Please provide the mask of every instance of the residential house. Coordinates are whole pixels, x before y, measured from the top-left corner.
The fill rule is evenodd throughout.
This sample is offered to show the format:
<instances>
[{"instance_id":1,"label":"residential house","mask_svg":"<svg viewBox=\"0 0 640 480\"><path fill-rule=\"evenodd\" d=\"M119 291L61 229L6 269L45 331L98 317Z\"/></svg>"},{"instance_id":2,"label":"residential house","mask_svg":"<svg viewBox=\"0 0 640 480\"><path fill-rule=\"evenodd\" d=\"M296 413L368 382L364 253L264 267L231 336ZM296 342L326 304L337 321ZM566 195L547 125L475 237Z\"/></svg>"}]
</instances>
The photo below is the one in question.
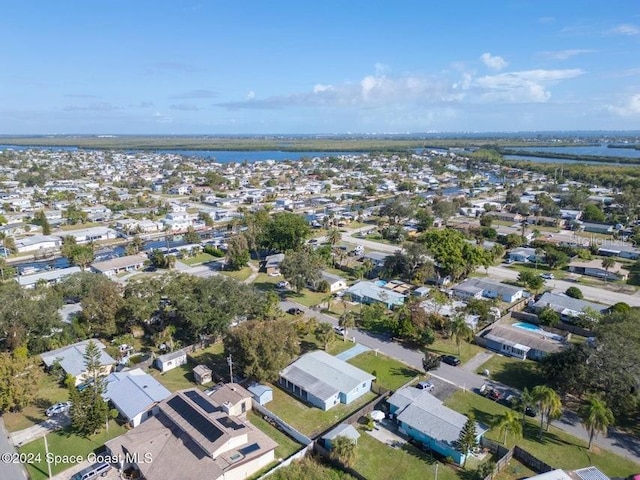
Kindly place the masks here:
<instances>
[{"instance_id":1,"label":"residential house","mask_svg":"<svg viewBox=\"0 0 640 480\"><path fill-rule=\"evenodd\" d=\"M594 259L589 261L583 261L577 260L571 261L568 267L569 271L580 274L599 278L608 281L626 280L628 277L630 272L624 265L619 262L615 262L613 266L606 270L602 265L602 261L598 259Z\"/></svg>"},{"instance_id":2,"label":"residential house","mask_svg":"<svg viewBox=\"0 0 640 480\"><path fill-rule=\"evenodd\" d=\"M87 376L86 367L84 357L87 346L91 341L96 345L100 352L100 356L101 374L105 376L112 372L113 365L117 362L112 357L105 352L105 345L98 340L84 340L61 348L43 353L40 356L46 367L50 369L55 365L59 365L65 373L74 376L74 385L78 385L82 384Z\"/></svg>"},{"instance_id":3,"label":"residential house","mask_svg":"<svg viewBox=\"0 0 640 480\"><path fill-rule=\"evenodd\" d=\"M370 281L360 281L355 284L346 290L353 300L360 303L365 304L381 303L389 309L404 304L405 295L383 288L382 286Z\"/></svg>"},{"instance_id":4,"label":"residential house","mask_svg":"<svg viewBox=\"0 0 640 480\"><path fill-rule=\"evenodd\" d=\"M105 400L109 400L131 427L135 427L158 412L157 404L170 396L172 392L168 390L153 377L137 367L133 370L111 373L106 379L106 387L103 396Z\"/></svg>"},{"instance_id":5,"label":"residential house","mask_svg":"<svg viewBox=\"0 0 640 480\"><path fill-rule=\"evenodd\" d=\"M580 230L590 233L609 234L613 234L615 227L614 225L597 223L591 222L580 222L578 223Z\"/></svg>"},{"instance_id":6,"label":"residential house","mask_svg":"<svg viewBox=\"0 0 640 480\"><path fill-rule=\"evenodd\" d=\"M320 279L318 283L324 281L328 283L330 293L336 293L347 288L347 281L343 277L324 271L320 271Z\"/></svg>"},{"instance_id":7,"label":"residential house","mask_svg":"<svg viewBox=\"0 0 640 480\"><path fill-rule=\"evenodd\" d=\"M510 251L507 256L507 261L510 262L528 263L543 262L544 260L544 253L538 254L535 248L521 247Z\"/></svg>"},{"instance_id":8,"label":"residential house","mask_svg":"<svg viewBox=\"0 0 640 480\"><path fill-rule=\"evenodd\" d=\"M105 227L92 227L83 229L71 230L64 232L65 237L67 235L73 236L78 244L88 243L98 241L109 240L117 238L118 234L115 230Z\"/></svg>"},{"instance_id":9,"label":"residential house","mask_svg":"<svg viewBox=\"0 0 640 480\"><path fill-rule=\"evenodd\" d=\"M339 403L348 404L370 391L371 384L375 377L323 351L314 351L305 354L282 371L278 382L280 386L313 405L323 410L328 410Z\"/></svg>"},{"instance_id":10,"label":"residential house","mask_svg":"<svg viewBox=\"0 0 640 480\"><path fill-rule=\"evenodd\" d=\"M487 215L492 217L497 220L502 221L517 223L523 220L524 217L518 213L509 212L505 211L492 211L487 213Z\"/></svg>"},{"instance_id":11,"label":"residential house","mask_svg":"<svg viewBox=\"0 0 640 480\"><path fill-rule=\"evenodd\" d=\"M172 232L183 232L187 231L189 227L193 227L194 223L191 215L185 212L175 212L175 211L167 214L165 218L161 221L164 223L166 229Z\"/></svg>"},{"instance_id":12,"label":"residential house","mask_svg":"<svg viewBox=\"0 0 640 480\"><path fill-rule=\"evenodd\" d=\"M438 453L445 457L449 457L459 465L464 463L465 455L457 449L457 441L461 431L468 419L466 416L443 405L441 401L425 390L421 390L414 387L405 387L398 390L388 399L389 411L397 421L400 431L416 441L422 443L425 447ZM487 430L483 425L476 424L476 438L478 442Z\"/></svg>"},{"instance_id":13,"label":"residential house","mask_svg":"<svg viewBox=\"0 0 640 480\"><path fill-rule=\"evenodd\" d=\"M91 268L94 272L103 274L109 277L113 277L121 273L128 272L132 272L140 270L148 260L147 254L141 253L138 254L125 256L92 263Z\"/></svg>"},{"instance_id":14,"label":"residential house","mask_svg":"<svg viewBox=\"0 0 640 480\"><path fill-rule=\"evenodd\" d=\"M525 296L525 292L523 288L509 285L482 278L469 278L459 284L452 289L455 296L461 299L469 299L473 298L478 299L483 297L491 299L498 299L508 303L512 303L519 300Z\"/></svg>"},{"instance_id":15,"label":"residential house","mask_svg":"<svg viewBox=\"0 0 640 480\"><path fill-rule=\"evenodd\" d=\"M501 354L518 358L523 360L527 358L535 360L539 360L549 354L561 351L566 345L566 338L561 335L547 331L531 324L524 324L519 322L512 325L505 323L497 323L488 327L478 334L476 338L477 343Z\"/></svg>"},{"instance_id":16,"label":"residential house","mask_svg":"<svg viewBox=\"0 0 640 480\"><path fill-rule=\"evenodd\" d=\"M15 240L16 250L20 253L30 252L42 250L56 250L60 248L62 244L62 240L60 237L51 235L35 235Z\"/></svg>"},{"instance_id":17,"label":"residential house","mask_svg":"<svg viewBox=\"0 0 640 480\"><path fill-rule=\"evenodd\" d=\"M80 268L76 266L61 269L47 270L32 274L26 275L20 275L15 278L18 284L24 288L34 288L39 284L43 283L50 285L58 283L68 276L81 272Z\"/></svg>"},{"instance_id":18,"label":"residential house","mask_svg":"<svg viewBox=\"0 0 640 480\"><path fill-rule=\"evenodd\" d=\"M345 437L351 440L357 444L360 435L354 426L346 423L340 423L324 435L321 438L323 445L327 450L331 450L332 446L332 442L338 437Z\"/></svg>"},{"instance_id":19,"label":"residential house","mask_svg":"<svg viewBox=\"0 0 640 480\"><path fill-rule=\"evenodd\" d=\"M571 471L558 469L539 474L528 478L528 480L611 480L609 476L608 476L597 468L598 467L591 466ZM636 480L637 475L631 475L632 479Z\"/></svg>"},{"instance_id":20,"label":"residential house","mask_svg":"<svg viewBox=\"0 0 640 480\"><path fill-rule=\"evenodd\" d=\"M252 393L237 383L226 383L217 387L211 392L208 394L212 401L221 407L224 412L231 416L238 416L243 414L252 409Z\"/></svg>"},{"instance_id":21,"label":"residential house","mask_svg":"<svg viewBox=\"0 0 640 480\"><path fill-rule=\"evenodd\" d=\"M270 276L276 276L280 275L280 265L282 261L286 258L284 253L280 253L272 255L266 257L264 266L267 274Z\"/></svg>"},{"instance_id":22,"label":"residential house","mask_svg":"<svg viewBox=\"0 0 640 480\"><path fill-rule=\"evenodd\" d=\"M187 355L185 350L178 350L158 356L154 362L155 367L159 369L163 373L164 373L177 367L183 365L187 363Z\"/></svg>"},{"instance_id":23,"label":"residential house","mask_svg":"<svg viewBox=\"0 0 640 480\"><path fill-rule=\"evenodd\" d=\"M598 255L607 256L616 256L622 258L633 260L636 260L640 258L640 250L632 245L603 245L598 250Z\"/></svg>"},{"instance_id":24,"label":"residential house","mask_svg":"<svg viewBox=\"0 0 640 480\"><path fill-rule=\"evenodd\" d=\"M550 292L545 292L537 301L530 303L529 307L533 312L538 313L544 308L549 307L559 314L562 320L571 323L574 319L583 315L585 311L592 310L598 313L604 313L608 308L607 306L581 299L576 299L563 294L559 294Z\"/></svg>"},{"instance_id":25,"label":"residential house","mask_svg":"<svg viewBox=\"0 0 640 480\"><path fill-rule=\"evenodd\" d=\"M123 469L133 468L139 471L139 476L148 480L173 480L178 477L182 480L238 480L250 477L274 461L274 451L278 445L243 417L230 415L210 397L196 388L175 393L158 404L158 413L127 433L106 442L110 455L126 458L129 462L122 465Z\"/></svg>"}]
</instances>

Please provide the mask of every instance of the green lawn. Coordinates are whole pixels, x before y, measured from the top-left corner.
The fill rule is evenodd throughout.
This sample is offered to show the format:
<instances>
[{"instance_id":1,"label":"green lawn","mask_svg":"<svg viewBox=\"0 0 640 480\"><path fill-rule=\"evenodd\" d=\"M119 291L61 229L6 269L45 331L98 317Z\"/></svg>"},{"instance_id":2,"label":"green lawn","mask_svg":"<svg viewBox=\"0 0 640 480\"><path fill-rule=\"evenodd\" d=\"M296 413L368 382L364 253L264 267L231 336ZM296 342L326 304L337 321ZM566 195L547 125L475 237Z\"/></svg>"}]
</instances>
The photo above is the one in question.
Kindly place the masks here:
<instances>
[{"instance_id":1,"label":"green lawn","mask_svg":"<svg viewBox=\"0 0 640 480\"><path fill-rule=\"evenodd\" d=\"M431 479L435 477L435 461L426 453L408 444L400 448L393 448L377 440L361 430L361 435L358 440L356 462L353 469L369 480L412 479ZM460 480L457 472L449 466L440 463L438 467L438 480Z\"/></svg>"},{"instance_id":2,"label":"green lawn","mask_svg":"<svg viewBox=\"0 0 640 480\"><path fill-rule=\"evenodd\" d=\"M18 431L32 426L46 419L45 410L54 403L62 401L67 401L69 397L68 389L61 387L56 377L46 374L39 385L36 398L31 404L19 412L4 412L3 417L6 428L10 432Z\"/></svg>"},{"instance_id":3,"label":"green lawn","mask_svg":"<svg viewBox=\"0 0 640 480\"><path fill-rule=\"evenodd\" d=\"M241 282L247 279L251 275L252 271L249 267L245 267L240 270L236 271L231 271L225 270L221 271L221 275L222 274L229 277Z\"/></svg>"},{"instance_id":4,"label":"green lawn","mask_svg":"<svg viewBox=\"0 0 640 480\"><path fill-rule=\"evenodd\" d=\"M530 453L556 468L575 469L590 465L594 465L611 477L626 477L640 470L640 465L604 450L594 448L594 452L589 452L586 447L587 443L564 432L552 426L549 432L544 432L542 441L538 441L539 422L534 419L526 418L524 438L519 439L515 442ZM479 422L489 425L508 409L504 406L471 392L457 391L443 403L449 407L464 414L473 412ZM500 442L504 439L494 427L485 435L490 439ZM509 439L507 444L508 448L514 444L514 439Z\"/></svg>"},{"instance_id":5,"label":"green lawn","mask_svg":"<svg viewBox=\"0 0 640 480\"><path fill-rule=\"evenodd\" d=\"M404 385L420 375L420 372L396 360L373 351L367 351L349 360L349 363L369 373L375 372L377 385L393 391Z\"/></svg>"},{"instance_id":6,"label":"green lawn","mask_svg":"<svg viewBox=\"0 0 640 480\"><path fill-rule=\"evenodd\" d=\"M318 292L312 291L306 288L305 288L299 293L292 290L286 291L285 296L288 300L310 307L323 303L326 305L326 302L324 301L329 294L328 293Z\"/></svg>"},{"instance_id":7,"label":"green lawn","mask_svg":"<svg viewBox=\"0 0 640 480\"><path fill-rule=\"evenodd\" d=\"M189 363L177 367L164 373L162 373L155 369L149 369L149 373L154 377L171 392L195 387L197 385L194 380L192 369L196 366Z\"/></svg>"},{"instance_id":8,"label":"green lawn","mask_svg":"<svg viewBox=\"0 0 640 480\"><path fill-rule=\"evenodd\" d=\"M513 269L519 272L528 272L533 274L550 273L554 274L555 279L562 279L566 277L567 271L559 269L550 269L547 265L542 263L538 263L537 269L535 264L527 263L528 264L520 263L511 264L509 268Z\"/></svg>"},{"instance_id":9,"label":"green lawn","mask_svg":"<svg viewBox=\"0 0 640 480\"><path fill-rule=\"evenodd\" d=\"M427 347L427 350L443 355L448 354L454 355L459 357L462 363L466 362L477 354L485 351L480 346L466 342L461 342L460 349L460 353L458 353L458 348L454 340L450 338L437 338L435 342Z\"/></svg>"},{"instance_id":10,"label":"green lawn","mask_svg":"<svg viewBox=\"0 0 640 480\"><path fill-rule=\"evenodd\" d=\"M537 385L542 385L546 383L545 377L538 372L538 363L531 360L521 360L511 357L502 356L496 354L481 366L477 369L476 373L482 374L486 368L490 373L490 378L504 384L515 388L521 390L526 387L531 389Z\"/></svg>"},{"instance_id":11,"label":"green lawn","mask_svg":"<svg viewBox=\"0 0 640 480\"><path fill-rule=\"evenodd\" d=\"M277 386L273 384L273 401L268 404L268 409L285 421L304 434L309 436L313 436L319 434L331 426L339 422L350 414L375 397L374 392L369 392L350 404L349 405L339 404L326 411L306 405L291 395L285 392Z\"/></svg>"},{"instance_id":12,"label":"green lawn","mask_svg":"<svg viewBox=\"0 0 640 480\"><path fill-rule=\"evenodd\" d=\"M275 455L276 459L285 459L302 448L300 444L286 435L263 419L260 415L253 411L249 411L247 414L247 419L257 428L267 435L268 437L277 442L279 446L275 449Z\"/></svg>"},{"instance_id":13,"label":"green lawn","mask_svg":"<svg viewBox=\"0 0 640 480\"><path fill-rule=\"evenodd\" d=\"M283 280L283 276L270 276L263 272L260 272L252 283L256 288L267 291L275 289L275 285L279 282Z\"/></svg>"},{"instance_id":14,"label":"green lawn","mask_svg":"<svg viewBox=\"0 0 640 480\"><path fill-rule=\"evenodd\" d=\"M524 465L517 460L512 458L504 468L494 476L492 480L516 480L535 476L537 473Z\"/></svg>"},{"instance_id":15,"label":"green lawn","mask_svg":"<svg viewBox=\"0 0 640 480\"><path fill-rule=\"evenodd\" d=\"M207 253L201 253L199 254L180 261L183 263L192 266L210 262L219 259Z\"/></svg>"},{"instance_id":16,"label":"green lawn","mask_svg":"<svg viewBox=\"0 0 640 480\"><path fill-rule=\"evenodd\" d=\"M103 446L105 442L122 434L126 431L124 427L119 425L113 421L109 421L109 430L104 429L99 433L88 438L80 437L71 433L67 428L47 434L48 447L50 455L74 455L86 458L87 455ZM19 449L20 453L26 453L36 455L40 455L41 461L26 465L28 471L32 480L48 479L47 470L46 456L44 444L44 439L41 438L25 445ZM55 475L74 465L75 463L56 462L51 464L52 474Z\"/></svg>"}]
</instances>

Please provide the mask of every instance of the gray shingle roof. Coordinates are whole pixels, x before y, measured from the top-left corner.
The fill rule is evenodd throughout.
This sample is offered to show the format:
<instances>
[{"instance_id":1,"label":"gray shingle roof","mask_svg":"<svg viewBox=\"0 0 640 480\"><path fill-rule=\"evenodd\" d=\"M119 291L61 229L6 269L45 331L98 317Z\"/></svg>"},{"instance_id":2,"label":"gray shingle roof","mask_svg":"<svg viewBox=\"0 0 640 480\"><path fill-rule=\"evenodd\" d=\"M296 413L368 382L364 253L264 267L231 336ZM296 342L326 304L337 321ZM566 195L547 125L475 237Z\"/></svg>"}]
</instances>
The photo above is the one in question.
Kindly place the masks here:
<instances>
[{"instance_id":1,"label":"gray shingle roof","mask_svg":"<svg viewBox=\"0 0 640 480\"><path fill-rule=\"evenodd\" d=\"M112 401L113 404L131 420L138 414L145 411L154 404L163 400L171 395L172 393L151 376L145 373L140 369L135 369L130 371L124 372L111 373L107 378L106 390L103 397Z\"/></svg>"},{"instance_id":2,"label":"gray shingle roof","mask_svg":"<svg viewBox=\"0 0 640 480\"><path fill-rule=\"evenodd\" d=\"M542 309L547 306L551 307L554 311L559 312L566 310L577 312L583 312L587 308L591 308L598 312L605 310L607 306L579 299L575 299L561 294L557 294L549 292L545 292L531 307L535 310Z\"/></svg>"},{"instance_id":3,"label":"gray shingle roof","mask_svg":"<svg viewBox=\"0 0 640 480\"><path fill-rule=\"evenodd\" d=\"M52 367L54 363L58 362L65 372L74 376L78 376L86 371L84 356L87 344L92 340L87 340L41 354L42 360L47 367ZM99 340L93 340L100 351L100 365L113 365L116 361L104 351L105 347Z\"/></svg>"}]
</instances>

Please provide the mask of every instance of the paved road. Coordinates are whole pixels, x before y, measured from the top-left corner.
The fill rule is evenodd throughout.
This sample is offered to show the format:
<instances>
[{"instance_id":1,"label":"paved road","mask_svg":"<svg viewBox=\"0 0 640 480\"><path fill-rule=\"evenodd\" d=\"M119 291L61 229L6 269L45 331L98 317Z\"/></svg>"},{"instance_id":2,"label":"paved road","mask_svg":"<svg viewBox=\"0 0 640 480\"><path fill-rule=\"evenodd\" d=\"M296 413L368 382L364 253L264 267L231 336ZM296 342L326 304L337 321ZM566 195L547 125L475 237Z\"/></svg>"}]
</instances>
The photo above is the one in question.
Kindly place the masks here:
<instances>
[{"instance_id":1,"label":"paved road","mask_svg":"<svg viewBox=\"0 0 640 480\"><path fill-rule=\"evenodd\" d=\"M20 463L8 463L0 460L0 479L5 480L24 480L28 478L25 470ZM5 454L14 454L16 451L6 431L2 417L0 417L0 458Z\"/></svg>"},{"instance_id":2,"label":"paved road","mask_svg":"<svg viewBox=\"0 0 640 480\"><path fill-rule=\"evenodd\" d=\"M361 344L385 354L421 371L423 352L407 348L393 341L390 336L379 335L354 329L348 332L348 337ZM442 363L438 369L429 372L430 376L436 379L436 388L444 392L450 392L457 388L474 392L487 382L486 378L462 367L455 367ZM611 430L609 437L599 437L594 440L594 444L636 462L640 462L640 439L617 431ZM554 426L584 441L588 441L588 434L582 426L575 413L567 411L560 420L553 422ZM339 320L331 316L290 301L282 301L279 306L285 311L292 307L300 308L304 311L304 315L337 325ZM491 380L491 383L506 390L514 390Z\"/></svg>"}]
</instances>

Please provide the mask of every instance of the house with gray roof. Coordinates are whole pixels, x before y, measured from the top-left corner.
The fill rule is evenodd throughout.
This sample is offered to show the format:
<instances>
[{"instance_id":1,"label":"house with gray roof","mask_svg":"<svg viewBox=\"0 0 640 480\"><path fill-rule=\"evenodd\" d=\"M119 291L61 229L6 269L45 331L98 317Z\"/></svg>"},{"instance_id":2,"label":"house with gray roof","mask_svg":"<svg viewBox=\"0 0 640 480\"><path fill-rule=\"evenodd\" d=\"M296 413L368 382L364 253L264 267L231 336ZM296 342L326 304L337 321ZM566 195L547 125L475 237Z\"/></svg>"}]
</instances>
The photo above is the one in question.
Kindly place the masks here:
<instances>
[{"instance_id":1,"label":"house with gray roof","mask_svg":"<svg viewBox=\"0 0 640 480\"><path fill-rule=\"evenodd\" d=\"M326 281L329 286L329 293L335 293L342 290L347 289L347 281L342 277L323 270L320 273L320 281Z\"/></svg>"},{"instance_id":2,"label":"house with gray roof","mask_svg":"<svg viewBox=\"0 0 640 480\"><path fill-rule=\"evenodd\" d=\"M365 304L382 303L389 309L403 304L405 299L405 295L383 288L382 286L370 281L359 281L348 289L346 291L354 301Z\"/></svg>"},{"instance_id":3,"label":"house with gray roof","mask_svg":"<svg viewBox=\"0 0 640 480\"><path fill-rule=\"evenodd\" d=\"M157 404L170 396L171 392L150 375L138 368L133 370L111 373L106 379L106 387L103 397L106 401L110 401L131 426L135 427L158 412Z\"/></svg>"},{"instance_id":4,"label":"house with gray roof","mask_svg":"<svg viewBox=\"0 0 640 480\"><path fill-rule=\"evenodd\" d=\"M285 253L277 253L279 254L270 255L265 258L265 262L264 266L266 273L270 276L276 276L280 275L280 265L285 257Z\"/></svg>"},{"instance_id":5,"label":"house with gray roof","mask_svg":"<svg viewBox=\"0 0 640 480\"><path fill-rule=\"evenodd\" d=\"M26 288L35 288L39 283L43 283L50 285L58 283L68 276L81 272L80 268L76 266L59 269L47 270L27 275L20 275L16 277L16 280L21 287Z\"/></svg>"},{"instance_id":6,"label":"house with gray roof","mask_svg":"<svg viewBox=\"0 0 640 480\"><path fill-rule=\"evenodd\" d=\"M474 298L478 299L483 297L491 299L497 298L508 303L512 303L522 298L525 294L523 288L505 284L482 278L469 278L460 283L452 289L455 296L461 299L467 299Z\"/></svg>"},{"instance_id":7,"label":"house with gray roof","mask_svg":"<svg viewBox=\"0 0 640 480\"><path fill-rule=\"evenodd\" d=\"M91 341L97 346L100 352L100 356L101 374L108 375L117 361L105 352L105 345L101 342L97 340L85 340L74 344L44 353L40 355L43 362L48 369L52 368L55 365L59 365L65 373L73 376L75 380L74 386L77 386L83 383L87 375L84 357L87 346Z\"/></svg>"},{"instance_id":8,"label":"house with gray roof","mask_svg":"<svg viewBox=\"0 0 640 480\"><path fill-rule=\"evenodd\" d=\"M561 320L571 323L577 317L583 315L585 311L592 310L598 313L603 313L609 308L605 305L580 299L575 299L563 294L558 294L550 292L545 292L538 300L530 304L529 308L536 314L546 307L550 308L560 315Z\"/></svg>"},{"instance_id":9,"label":"house with gray roof","mask_svg":"<svg viewBox=\"0 0 640 480\"><path fill-rule=\"evenodd\" d=\"M426 391L411 387L407 387L397 390L388 400L390 412L398 423L400 431L416 441L446 457L450 457L461 466L465 459L465 455L457 449L457 441L461 431L468 419L466 416L443 405L441 401ZM488 429L480 424L476 424L477 442Z\"/></svg>"},{"instance_id":10,"label":"house with gray roof","mask_svg":"<svg viewBox=\"0 0 640 480\"><path fill-rule=\"evenodd\" d=\"M154 362L154 366L164 373L172 369L187 363L187 354L185 350L178 350L158 356Z\"/></svg>"},{"instance_id":11,"label":"house with gray roof","mask_svg":"<svg viewBox=\"0 0 640 480\"><path fill-rule=\"evenodd\" d=\"M323 351L315 351L304 354L280 373L279 383L283 388L313 405L323 410L328 410L339 403L348 404L370 391L371 384L375 377Z\"/></svg>"}]
</instances>

